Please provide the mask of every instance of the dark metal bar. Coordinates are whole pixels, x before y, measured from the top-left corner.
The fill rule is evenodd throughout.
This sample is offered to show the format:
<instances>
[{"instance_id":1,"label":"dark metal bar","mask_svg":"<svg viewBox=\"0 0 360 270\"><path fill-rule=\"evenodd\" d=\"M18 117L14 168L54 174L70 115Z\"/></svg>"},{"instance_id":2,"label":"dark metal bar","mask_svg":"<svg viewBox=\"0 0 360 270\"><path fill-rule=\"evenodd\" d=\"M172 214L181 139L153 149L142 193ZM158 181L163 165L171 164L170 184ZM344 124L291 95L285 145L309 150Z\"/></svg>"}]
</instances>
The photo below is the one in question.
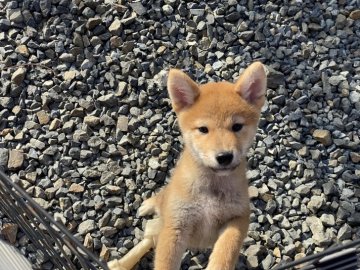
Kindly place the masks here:
<instances>
[{"instance_id":1,"label":"dark metal bar","mask_svg":"<svg viewBox=\"0 0 360 270\"><path fill-rule=\"evenodd\" d=\"M286 264L277 266L272 269L275 270L282 270L291 269L295 266L298 266L305 263L312 262L313 263L326 256L340 251L360 245L360 239L358 239L344 245L340 245L332 247L329 248L324 251L317 254L307 256L298 260L296 260L292 262L286 262ZM305 267L300 269L316 269L316 267L312 265L310 266L313 268L307 268ZM309 267L309 264L305 266Z\"/></svg>"},{"instance_id":2,"label":"dark metal bar","mask_svg":"<svg viewBox=\"0 0 360 270\"><path fill-rule=\"evenodd\" d=\"M36 246L40 250L60 269L78 269L64 251L63 246L67 246L73 255L77 258L78 262L84 270L88 269L93 270L103 269L108 270L107 264L101 261L93 254L61 224L55 221L52 216L37 204L24 190L14 183L0 169L0 207L8 217L18 224ZM42 224L46 230L46 232L41 227ZM55 226L56 230L52 227Z\"/></svg>"},{"instance_id":3,"label":"dark metal bar","mask_svg":"<svg viewBox=\"0 0 360 270\"><path fill-rule=\"evenodd\" d=\"M5 198L4 209L9 217L13 219L33 241L34 245L45 254L49 258L51 258L52 262L60 269L66 266L70 269L76 269L71 260L65 257L66 262L60 257L58 252L54 249L53 243L56 238L49 238L43 231L40 227L41 224L45 225L48 222L43 222L37 221L38 218L36 213L26 201L19 197L16 197L14 193L9 192L2 198ZM33 220L25 219L25 217L32 217L33 214ZM11 198L12 200L8 199Z\"/></svg>"}]
</instances>

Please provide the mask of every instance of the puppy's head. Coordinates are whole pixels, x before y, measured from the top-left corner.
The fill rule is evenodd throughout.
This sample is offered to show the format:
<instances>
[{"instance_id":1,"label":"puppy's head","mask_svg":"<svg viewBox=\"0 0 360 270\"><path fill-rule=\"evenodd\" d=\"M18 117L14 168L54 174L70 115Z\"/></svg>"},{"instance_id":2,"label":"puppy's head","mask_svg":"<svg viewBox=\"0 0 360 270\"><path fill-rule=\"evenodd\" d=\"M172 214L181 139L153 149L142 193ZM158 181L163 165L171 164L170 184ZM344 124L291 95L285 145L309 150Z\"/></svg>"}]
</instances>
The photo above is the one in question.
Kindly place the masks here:
<instances>
[{"instance_id":1,"label":"puppy's head","mask_svg":"<svg viewBox=\"0 0 360 270\"><path fill-rule=\"evenodd\" d=\"M179 125L183 135L185 144L190 150L192 154L199 163L219 174L223 175L229 173L237 167L251 145L256 132L261 109L265 101L266 77L264 67L260 62L255 62L246 69L240 77L234 84L229 82L209 83L202 85L198 85L189 77L181 71L176 69L170 70L167 85L173 108L178 117Z\"/></svg>"}]
</instances>

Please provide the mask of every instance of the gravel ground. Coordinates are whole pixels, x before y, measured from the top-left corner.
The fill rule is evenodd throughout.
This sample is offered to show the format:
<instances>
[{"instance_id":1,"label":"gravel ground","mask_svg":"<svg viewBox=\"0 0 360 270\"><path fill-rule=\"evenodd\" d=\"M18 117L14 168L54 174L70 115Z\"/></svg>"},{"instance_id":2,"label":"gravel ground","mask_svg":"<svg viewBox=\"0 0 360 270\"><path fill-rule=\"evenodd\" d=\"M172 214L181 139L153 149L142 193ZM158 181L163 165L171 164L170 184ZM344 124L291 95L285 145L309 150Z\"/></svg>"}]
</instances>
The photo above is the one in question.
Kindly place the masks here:
<instances>
[{"instance_id":1,"label":"gravel ground","mask_svg":"<svg viewBox=\"0 0 360 270\"><path fill-rule=\"evenodd\" d=\"M145 221L135 216L140 203L165 183L181 149L182 142L165 88L167 70L171 67L181 68L199 82L236 79L241 71L256 59L266 64L269 70L267 99L256 140L249 154L249 174L252 203L251 225L237 269L268 269L284 260L291 260L321 251L333 244L360 238L360 143L360 2L356 0L323 1L299 0L294 1L236 0L183 1L175 0L145 0L136 2L103 0L20 0L0 2L0 166L48 211L91 249L105 260L121 257L141 239ZM18 231L16 245L34 263L43 264L43 269L52 269L51 264L36 257L25 236ZM184 256L183 269L204 269L209 253L189 253ZM150 269L152 254L142 260L139 269ZM4 216L0 225L8 223Z\"/></svg>"}]
</instances>

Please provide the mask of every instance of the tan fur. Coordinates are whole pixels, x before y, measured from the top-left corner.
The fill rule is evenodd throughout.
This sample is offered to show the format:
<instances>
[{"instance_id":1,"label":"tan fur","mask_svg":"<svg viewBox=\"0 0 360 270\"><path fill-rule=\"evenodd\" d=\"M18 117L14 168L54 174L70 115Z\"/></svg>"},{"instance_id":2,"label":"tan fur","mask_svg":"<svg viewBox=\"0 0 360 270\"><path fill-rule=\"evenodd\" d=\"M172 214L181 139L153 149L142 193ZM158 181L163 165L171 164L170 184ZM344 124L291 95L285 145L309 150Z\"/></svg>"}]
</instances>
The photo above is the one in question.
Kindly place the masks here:
<instances>
[{"instance_id":1,"label":"tan fur","mask_svg":"<svg viewBox=\"0 0 360 270\"><path fill-rule=\"evenodd\" d=\"M211 83L199 86L186 75L178 70L171 70L169 74L168 85L169 94L175 111L178 117L180 129L184 138L185 146L181 156L173 173L170 183L155 196L145 201L139 210L140 215L155 214L160 216L162 225L157 241L155 256L155 270L175 270L180 268L182 256L186 249L213 248L207 268L209 270L227 270L234 269L244 237L246 237L249 223L249 209L248 182L246 178L246 153L252 142L255 135L262 105L265 101L266 77L262 63L253 63L243 74L235 84L227 82ZM220 152L233 152L233 159L230 165L223 167L218 164L216 157ZM239 132L233 132L232 127L237 122L244 126ZM202 133L197 129L204 126L208 128L208 134Z\"/></svg>"}]
</instances>

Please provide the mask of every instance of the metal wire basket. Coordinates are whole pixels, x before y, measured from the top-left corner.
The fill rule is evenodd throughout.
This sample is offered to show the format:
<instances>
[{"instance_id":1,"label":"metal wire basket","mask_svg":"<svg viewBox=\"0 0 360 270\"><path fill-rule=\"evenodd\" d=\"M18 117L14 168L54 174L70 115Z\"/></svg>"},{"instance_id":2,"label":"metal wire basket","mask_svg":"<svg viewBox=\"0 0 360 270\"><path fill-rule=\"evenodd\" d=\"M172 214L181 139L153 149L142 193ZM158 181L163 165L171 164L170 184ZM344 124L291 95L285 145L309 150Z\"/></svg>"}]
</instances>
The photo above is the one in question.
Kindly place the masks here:
<instances>
[{"instance_id":1,"label":"metal wire basket","mask_svg":"<svg viewBox=\"0 0 360 270\"><path fill-rule=\"evenodd\" d=\"M331 247L322 252L313 255L309 255L305 257L292 262L285 262L272 269L275 270L291 270L293 269L310 270L360 270L360 239L359 239L343 245L339 245Z\"/></svg>"},{"instance_id":2,"label":"metal wire basket","mask_svg":"<svg viewBox=\"0 0 360 270\"><path fill-rule=\"evenodd\" d=\"M93 254L61 224L55 221L54 218L43 209L21 188L17 185L7 176L0 170L0 210L9 218L20 227L30 240L42 254L47 259L51 261L55 269L77 270L78 269L101 269L108 270L106 263L102 262ZM39 266L33 265L33 269L40 269Z\"/></svg>"}]
</instances>

